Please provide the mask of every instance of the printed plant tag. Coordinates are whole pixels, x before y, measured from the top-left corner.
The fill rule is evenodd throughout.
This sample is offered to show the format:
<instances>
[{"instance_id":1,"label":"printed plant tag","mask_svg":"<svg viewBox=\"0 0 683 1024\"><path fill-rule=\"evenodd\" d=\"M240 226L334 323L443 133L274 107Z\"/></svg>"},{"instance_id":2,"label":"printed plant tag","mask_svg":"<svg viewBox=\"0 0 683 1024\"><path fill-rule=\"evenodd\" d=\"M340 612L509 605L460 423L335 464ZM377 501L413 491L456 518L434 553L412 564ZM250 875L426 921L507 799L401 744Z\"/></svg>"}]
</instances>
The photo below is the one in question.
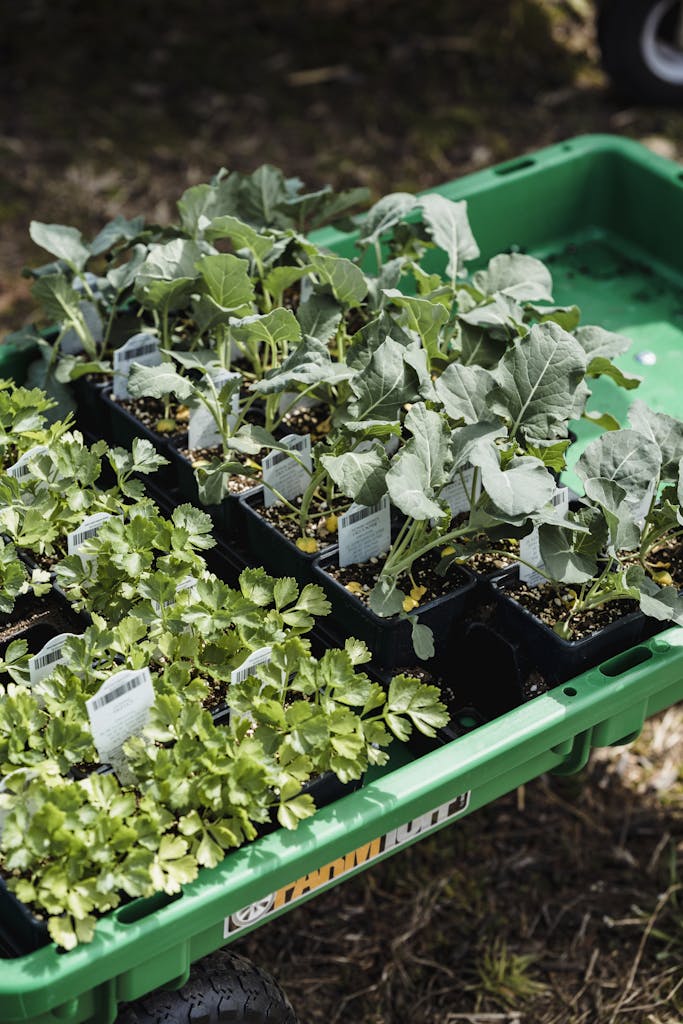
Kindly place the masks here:
<instances>
[{"instance_id":1,"label":"printed plant tag","mask_svg":"<svg viewBox=\"0 0 683 1024\"><path fill-rule=\"evenodd\" d=\"M127 765L122 748L127 739L140 732L146 723L149 710L156 698L149 668L133 670L123 670L112 675L104 682L96 694L85 702L90 722L94 743L101 761L112 765L120 781L125 784L131 781L133 777Z\"/></svg>"},{"instance_id":2,"label":"printed plant tag","mask_svg":"<svg viewBox=\"0 0 683 1024\"><path fill-rule=\"evenodd\" d=\"M391 524L389 495L385 495L375 506L365 506L354 504L338 521L339 563L341 568L352 564L363 563L388 551L391 541Z\"/></svg>"},{"instance_id":3,"label":"printed plant tag","mask_svg":"<svg viewBox=\"0 0 683 1024\"><path fill-rule=\"evenodd\" d=\"M442 489L440 497L447 502L453 516L466 512L470 512L472 505L469 497L472 496L474 502L478 501L481 491L481 476L477 476L476 485L472 494L475 471L474 466L467 466L455 472L453 480Z\"/></svg>"},{"instance_id":4,"label":"printed plant tag","mask_svg":"<svg viewBox=\"0 0 683 1024\"><path fill-rule=\"evenodd\" d=\"M50 673L56 664L64 660L62 650L66 640L77 634L69 633L62 633L50 639L36 655L30 658L28 664L31 687L39 682Z\"/></svg>"},{"instance_id":5,"label":"printed plant tag","mask_svg":"<svg viewBox=\"0 0 683 1024\"><path fill-rule=\"evenodd\" d=\"M46 445L36 445L25 452L12 466L8 467L6 471L8 475L20 481L32 476L29 464L30 460L43 453L47 453L49 449Z\"/></svg>"},{"instance_id":6,"label":"printed plant tag","mask_svg":"<svg viewBox=\"0 0 683 1024\"><path fill-rule=\"evenodd\" d=\"M221 443L221 435L217 424L211 412L201 403L191 409L188 430L188 449L209 448ZM228 381L240 378L240 374L233 371L222 370L211 375L211 379L218 393ZM231 428L236 421L239 414L239 389L235 389L231 397L231 410L228 420Z\"/></svg>"},{"instance_id":7,"label":"printed plant tag","mask_svg":"<svg viewBox=\"0 0 683 1024\"><path fill-rule=\"evenodd\" d=\"M96 513L86 518L78 528L67 535L67 551L69 555L79 554L83 563L91 560L96 556L84 553L81 549L83 544L88 540L96 536L103 524L113 516L110 513L103 512Z\"/></svg>"},{"instance_id":8,"label":"printed plant tag","mask_svg":"<svg viewBox=\"0 0 683 1024\"><path fill-rule=\"evenodd\" d=\"M132 363L136 362L146 366L152 366L161 365L162 359L158 338L147 332L140 332L130 338L113 353L113 367L114 373L113 394L115 398L122 400L130 399L127 384Z\"/></svg>"},{"instance_id":9,"label":"printed plant tag","mask_svg":"<svg viewBox=\"0 0 683 1024\"><path fill-rule=\"evenodd\" d=\"M194 576L186 575L176 587L176 595L182 591L191 589L195 587L198 581ZM161 610L161 604L152 598L151 603L154 609L158 614ZM173 599L164 602L164 607L169 607L175 602Z\"/></svg>"},{"instance_id":10,"label":"printed plant tag","mask_svg":"<svg viewBox=\"0 0 683 1024\"><path fill-rule=\"evenodd\" d=\"M254 668L259 665L269 663L273 649L269 646L265 646L251 653L240 666L231 672L231 684L241 683L252 674Z\"/></svg>"},{"instance_id":11,"label":"printed plant tag","mask_svg":"<svg viewBox=\"0 0 683 1024\"><path fill-rule=\"evenodd\" d=\"M538 529L534 528L533 532L520 540L520 557L531 565L543 568L543 562L540 551ZM537 586L547 581L541 574L528 566L519 564L519 580L530 586ZM569 506L569 490L566 486L557 489L551 500L553 506L565 512Z\"/></svg>"},{"instance_id":12,"label":"printed plant tag","mask_svg":"<svg viewBox=\"0 0 683 1024\"><path fill-rule=\"evenodd\" d=\"M271 452L262 459L262 476L264 487L264 504L266 509L280 502L278 494L290 501L303 493L309 483L312 470L311 445L311 435L289 434L279 442L298 455L300 463L285 452Z\"/></svg>"}]
</instances>

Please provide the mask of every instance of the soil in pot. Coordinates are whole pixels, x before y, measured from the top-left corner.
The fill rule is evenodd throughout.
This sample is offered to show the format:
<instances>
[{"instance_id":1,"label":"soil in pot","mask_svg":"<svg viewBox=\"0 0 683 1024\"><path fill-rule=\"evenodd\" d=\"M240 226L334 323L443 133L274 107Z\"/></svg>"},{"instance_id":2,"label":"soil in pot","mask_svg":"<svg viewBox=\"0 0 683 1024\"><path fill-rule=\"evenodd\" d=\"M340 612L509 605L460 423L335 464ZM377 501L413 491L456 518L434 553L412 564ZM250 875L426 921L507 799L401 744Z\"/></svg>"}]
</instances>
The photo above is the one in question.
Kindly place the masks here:
<instances>
[{"instance_id":1,"label":"soil in pot","mask_svg":"<svg viewBox=\"0 0 683 1024\"><path fill-rule=\"evenodd\" d=\"M187 431L187 425L189 417L189 409L187 405L172 401L167 411L163 400L149 397L144 397L136 399L118 399L112 394L108 394L108 399L138 421L141 426L161 443L171 440L182 440Z\"/></svg>"},{"instance_id":2,"label":"soil in pot","mask_svg":"<svg viewBox=\"0 0 683 1024\"><path fill-rule=\"evenodd\" d=\"M2 656L8 644L20 636L26 636L31 655L37 653L49 639L61 633L68 632L81 633L86 622L68 604L55 593L50 593L40 597L30 594L18 599L11 615L4 619L0 625L0 656Z\"/></svg>"},{"instance_id":3,"label":"soil in pot","mask_svg":"<svg viewBox=\"0 0 683 1024\"><path fill-rule=\"evenodd\" d=\"M476 578L468 569L454 564L445 576L438 576L435 570L441 558L437 552L430 553L414 564L412 576L416 586L426 588L419 602L402 616L380 617L369 608L369 595L380 573L382 562L381 558L343 568L338 565L338 553L335 549L316 560L314 568L315 580L321 584L332 606L332 613L326 627L339 638L353 636L366 641L376 665L389 668L413 662L416 657L412 640L412 624L415 618L432 630L437 658L443 655L453 624L462 616L473 599L477 585Z\"/></svg>"},{"instance_id":4,"label":"soil in pot","mask_svg":"<svg viewBox=\"0 0 683 1024\"><path fill-rule=\"evenodd\" d=\"M322 403L308 407L304 405L296 406L284 416L275 433L276 437L280 438L292 433L301 434L310 434L312 446L329 434L331 409L328 405Z\"/></svg>"}]
</instances>

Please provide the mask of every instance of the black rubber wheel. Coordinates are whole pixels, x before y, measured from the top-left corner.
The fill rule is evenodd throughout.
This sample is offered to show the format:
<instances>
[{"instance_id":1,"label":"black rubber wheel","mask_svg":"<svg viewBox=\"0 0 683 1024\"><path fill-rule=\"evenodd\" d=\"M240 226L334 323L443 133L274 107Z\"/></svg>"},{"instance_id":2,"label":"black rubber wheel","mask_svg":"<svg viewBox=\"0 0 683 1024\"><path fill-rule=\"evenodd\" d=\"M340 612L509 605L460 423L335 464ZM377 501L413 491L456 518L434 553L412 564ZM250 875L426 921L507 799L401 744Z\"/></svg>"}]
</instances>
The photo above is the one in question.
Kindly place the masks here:
<instances>
[{"instance_id":1,"label":"black rubber wheel","mask_svg":"<svg viewBox=\"0 0 683 1024\"><path fill-rule=\"evenodd\" d=\"M610 76L617 90L634 101L673 104L683 103L683 34L680 30L679 19L683 18L683 3L679 0L602 0L598 13L598 37L604 68Z\"/></svg>"},{"instance_id":2,"label":"black rubber wheel","mask_svg":"<svg viewBox=\"0 0 683 1024\"><path fill-rule=\"evenodd\" d=\"M189 981L179 990L172 992L158 991L121 1009L115 1024L297 1024L296 1016L286 996L274 978L245 959L227 950L222 950L194 964Z\"/></svg>"}]
</instances>

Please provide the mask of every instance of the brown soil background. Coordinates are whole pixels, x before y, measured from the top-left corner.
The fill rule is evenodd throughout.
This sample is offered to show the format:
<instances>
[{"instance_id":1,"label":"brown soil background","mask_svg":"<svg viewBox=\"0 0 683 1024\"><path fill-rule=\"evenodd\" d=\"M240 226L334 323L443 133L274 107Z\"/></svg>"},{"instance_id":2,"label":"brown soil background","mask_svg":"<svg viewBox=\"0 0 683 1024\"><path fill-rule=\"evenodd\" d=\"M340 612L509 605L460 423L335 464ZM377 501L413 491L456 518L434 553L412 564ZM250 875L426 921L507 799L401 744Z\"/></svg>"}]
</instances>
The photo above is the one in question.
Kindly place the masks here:
<instances>
[{"instance_id":1,"label":"brown soil background","mask_svg":"<svg viewBox=\"0 0 683 1024\"><path fill-rule=\"evenodd\" d=\"M683 110L646 106L616 95L598 64L593 5L585 0L500 0L410 4L401 0L264 0L257 4L147 0L147 4L25 0L0 15L0 329L14 330L31 318L31 300L21 267L45 261L28 237L29 219L77 225L90 238L111 216L142 214L161 223L174 219L176 199L188 185L207 180L221 165L247 172L268 161L312 185L367 185L375 198L388 190L419 190L578 134L603 131L627 135L676 160L683 154ZM680 778L683 714L678 706L650 720L635 745L598 752L576 781L543 777L239 941L234 948L274 972L289 993L303 1024L456 1024L679 1024L683 1018L683 914L680 877L683 852L683 789Z\"/></svg>"}]
</instances>

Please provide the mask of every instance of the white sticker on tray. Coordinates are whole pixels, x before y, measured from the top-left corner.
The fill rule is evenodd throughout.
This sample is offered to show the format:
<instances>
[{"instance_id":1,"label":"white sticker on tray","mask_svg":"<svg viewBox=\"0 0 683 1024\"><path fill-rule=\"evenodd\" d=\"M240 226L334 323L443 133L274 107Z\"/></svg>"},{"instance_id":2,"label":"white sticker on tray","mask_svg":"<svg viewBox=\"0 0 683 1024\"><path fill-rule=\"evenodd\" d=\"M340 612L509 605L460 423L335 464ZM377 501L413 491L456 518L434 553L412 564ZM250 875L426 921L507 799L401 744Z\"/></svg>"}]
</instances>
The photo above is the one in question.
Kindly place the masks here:
<instances>
[{"instance_id":1,"label":"white sticker on tray","mask_svg":"<svg viewBox=\"0 0 683 1024\"><path fill-rule=\"evenodd\" d=\"M85 542L97 536L98 533L104 523L113 517L110 513L103 512L96 513L86 518L78 528L67 535L67 547L68 555L79 554L83 563L91 560L96 556L82 552L82 547Z\"/></svg>"},{"instance_id":2,"label":"white sticker on tray","mask_svg":"<svg viewBox=\"0 0 683 1024\"><path fill-rule=\"evenodd\" d=\"M281 439L280 444L284 445L288 450L271 452L262 459L262 476L264 487L264 504L267 509L281 501L280 496L289 501L304 493L310 481L312 470L311 443L310 435L291 434ZM288 451L296 453L297 459L288 454Z\"/></svg>"},{"instance_id":3,"label":"white sticker on tray","mask_svg":"<svg viewBox=\"0 0 683 1024\"><path fill-rule=\"evenodd\" d=\"M201 448L210 448L221 443L221 434L217 423L213 416L202 402L191 409L188 430L188 446L190 450ZM231 380L240 379L241 375L234 371L222 370L211 374L211 381L219 394L223 386ZM231 428L236 421L239 414L239 387L231 395L231 410L227 420Z\"/></svg>"},{"instance_id":4,"label":"white sticker on tray","mask_svg":"<svg viewBox=\"0 0 683 1024\"><path fill-rule=\"evenodd\" d=\"M96 346L103 341L103 321L96 306L91 301L85 300L79 303L79 308L86 326ZM84 351L83 342L74 328L70 328L63 336L60 345L61 351L66 354L79 354Z\"/></svg>"},{"instance_id":5,"label":"white sticker on tray","mask_svg":"<svg viewBox=\"0 0 683 1024\"><path fill-rule=\"evenodd\" d=\"M20 481L33 476L29 465L30 461L36 457L49 451L47 445L36 445L27 450L13 465L8 467L6 471L8 475Z\"/></svg>"},{"instance_id":6,"label":"white sticker on tray","mask_svg":"<svg viewBox=\"0 0 683 1024\"><path fill-rule=\"evenodd\" d=\"M520 557L526 564L519 564L519 580L530 586L537 586L548 581L545 577L534 568L543 569L544 565L540 550L538 528L534 528L530 534L520 540ZM569 489L565 487L557 488L551 500L552 505L565 514L569 507Z\"/></svg>"},{"instance_id":7,"label":"white sticker on tray","mask_svg":"<svg viewBox=\"0 0 683 1024\"><path fill-rule=\"evenodd\" d=\"M481 477L478 473L473 493L473 487L475 476L475 467L469 466L457 470L451 482L443 487L440 496L448 505L453 516L470 511L473 503L477 501L481 492Z\"/></svg>"},{"instance_id":8,"label":"white sticker on tray","mask_svg":"<svg viewBox=\"0 0 683 1024\"><path fill-rule=\"evenodd\" d=\"M67 639L77 634L71 633L62 633L49 640L37 654L30 658L28 663L30 682L31 687L39 682L50 673L57 663L64 662L63 648Z\"/></svg>"},{"instance_id":9,"label":"white sticker on tray","mask_svg":"<svg viewBox=\"0 0 683 1024\"><path fill-rule=\"evenodd\" d=\"M366 506L355 504L343 515L338 519L339 564L341 568L352 564L363 563L388 551L391 541L391 521L389 496L385 494L375 506Z\"/></svg>"},{"instance_id":10,"label":"white sticker on tray","mask_svg":"<svg viewBox=\"0 0 683 1024\"><path fill-rule=\"evenodd\" d=\"M149 669L145 667L137 670L122 670L109 677L94 696L88 699L86 703L94 743L102 764L111 764L121 783L127 783L133 779L124 757L122 748L124 743L143 729L147 721L149 711L156 697Z\"/></svg>"},{"instance_id":11,"label":"white sticker on tray","mask_svg":"<svg viewBox=\"0 0 683 1024\"><path fill-rule=\"evenodd\" d=\"M115 398L122 400L128 400L130 396L127 385L131 366L135 362L145 366L156 366L161 364L162 360L159 339L148 332L140 332L130 338L113 353L113 369L114 373L113 394Z\"/></svg>"}]
</instances>

